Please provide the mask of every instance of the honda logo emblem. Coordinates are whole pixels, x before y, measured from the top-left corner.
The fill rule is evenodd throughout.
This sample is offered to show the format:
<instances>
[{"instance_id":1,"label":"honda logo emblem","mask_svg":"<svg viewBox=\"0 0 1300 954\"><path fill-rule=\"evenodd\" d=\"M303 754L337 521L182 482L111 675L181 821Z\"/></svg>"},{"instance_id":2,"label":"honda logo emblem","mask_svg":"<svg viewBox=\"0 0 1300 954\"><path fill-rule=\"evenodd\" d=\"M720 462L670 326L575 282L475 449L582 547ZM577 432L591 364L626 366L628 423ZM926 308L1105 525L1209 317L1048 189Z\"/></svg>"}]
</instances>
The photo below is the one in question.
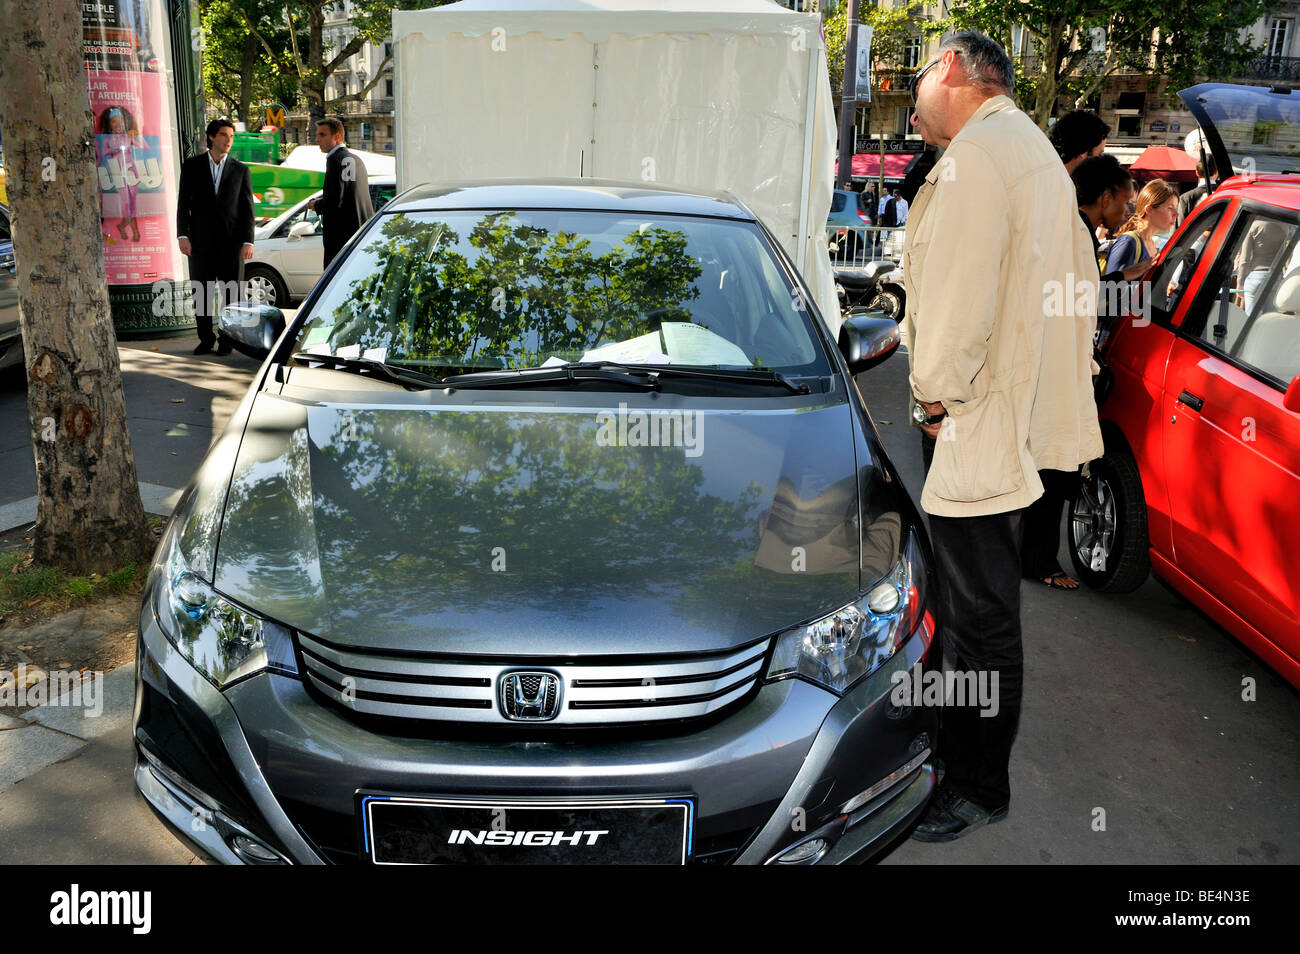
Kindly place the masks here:
<instances>
[{"instance_id":1,"label":"honda logo emblem","mask_svg":"<svg viewBox=\"0 0 1300 954\"><path fill-rule=\"evenodd\" d=\"M558 674L544 671L513 671L502 674L499 683L499 699L501 712L508 719L516 721L543 721L555 718L560 713L562 680Z\"/></svg>"}]
</instances>

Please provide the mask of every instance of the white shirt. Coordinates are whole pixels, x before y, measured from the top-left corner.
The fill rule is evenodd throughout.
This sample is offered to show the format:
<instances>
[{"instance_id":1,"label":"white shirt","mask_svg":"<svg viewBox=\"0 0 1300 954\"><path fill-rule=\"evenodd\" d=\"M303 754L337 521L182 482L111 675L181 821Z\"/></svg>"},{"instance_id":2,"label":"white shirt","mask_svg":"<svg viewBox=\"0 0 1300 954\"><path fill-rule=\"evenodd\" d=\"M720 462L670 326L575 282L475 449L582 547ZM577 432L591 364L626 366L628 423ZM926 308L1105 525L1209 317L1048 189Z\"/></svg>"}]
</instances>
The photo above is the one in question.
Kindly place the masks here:
<instances>
[{"instance_id":1,"label":"white shirt","mask_svg":"<svg viewBox=\"0 0 1300 954\"><path fill-rule=\"evenodd\" d=\"M905 199L900 196L896 198L896 206L897 224L901 226L906 223L909 206Z\"/></svg>"},{"instance_id":2,"label":"white shirt","mask_svg":"<svg viewBox=\"0 0 1300 954\"><path fill-rule=\"evenodd\" d=\"M213 159L210 150L207 154L209 160L210 170L213 180L214 194L219 191L219 185L224 169L225 162L228 157L228 153L222 156L222 158L219 162Z\"/></svg>"}]
</instances>

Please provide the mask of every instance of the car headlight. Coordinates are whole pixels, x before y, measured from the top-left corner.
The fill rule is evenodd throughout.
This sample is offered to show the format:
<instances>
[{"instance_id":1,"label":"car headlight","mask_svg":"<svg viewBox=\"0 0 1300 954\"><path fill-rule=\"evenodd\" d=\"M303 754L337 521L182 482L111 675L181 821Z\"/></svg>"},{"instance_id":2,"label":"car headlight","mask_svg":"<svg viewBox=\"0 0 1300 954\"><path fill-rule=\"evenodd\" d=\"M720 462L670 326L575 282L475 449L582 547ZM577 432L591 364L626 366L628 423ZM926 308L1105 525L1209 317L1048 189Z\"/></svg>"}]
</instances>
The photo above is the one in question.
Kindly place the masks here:
<instances>
[{"instance_id":1,"label":"car headlight","mask_svg":"<svg viewBox=\"0 0 1300 954\"><path fill-rule=\"evenodd\" d=\"M794 677L803 678L839 694L845 693L851 686L883 665L919 627L928 626L927 637L933 632L933 620L925 611L925 566L915 533L910 533L903 555L888 575L873 585L862 598L821 618L785 631L779 635L767 676L768 681Z\"/></svg>"},{"instance_id":2,"label":"car headlight","mask_svg":"<svg viewBox=\"0 0 1300 954\"><path fill-rule=\"evenodd\" d=\"M286 628L228 600L188 566L179 543L179 532L169 532L155 570L159 574L154 593L154 607L165 634L181 654L220 689L257 672L268 670L297 676L290 632Z\"/></svg>"}]
</instances>

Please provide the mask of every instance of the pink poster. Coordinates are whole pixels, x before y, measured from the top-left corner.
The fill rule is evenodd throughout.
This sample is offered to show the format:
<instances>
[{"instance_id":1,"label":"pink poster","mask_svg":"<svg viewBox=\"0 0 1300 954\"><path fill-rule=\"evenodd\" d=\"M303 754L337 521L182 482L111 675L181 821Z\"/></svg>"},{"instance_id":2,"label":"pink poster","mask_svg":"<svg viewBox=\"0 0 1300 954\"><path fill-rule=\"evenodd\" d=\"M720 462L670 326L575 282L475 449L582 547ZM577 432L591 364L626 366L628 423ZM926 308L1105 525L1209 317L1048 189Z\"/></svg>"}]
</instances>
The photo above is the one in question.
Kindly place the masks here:
<instances>
[{"instance_id":1,"label":"pink poster","mask_svg":"<svg viewBox=\"0 0 1300 954\"><path fill-rule=\"evenodd\" d=\"M177 180L168 120L166 79L161 73L89 70L87 76L96 143L105 260L108 284L150 284L157 280L179 278L182 274L181 257L174 238L175 184Z\"/></svg>"}]
</instances>

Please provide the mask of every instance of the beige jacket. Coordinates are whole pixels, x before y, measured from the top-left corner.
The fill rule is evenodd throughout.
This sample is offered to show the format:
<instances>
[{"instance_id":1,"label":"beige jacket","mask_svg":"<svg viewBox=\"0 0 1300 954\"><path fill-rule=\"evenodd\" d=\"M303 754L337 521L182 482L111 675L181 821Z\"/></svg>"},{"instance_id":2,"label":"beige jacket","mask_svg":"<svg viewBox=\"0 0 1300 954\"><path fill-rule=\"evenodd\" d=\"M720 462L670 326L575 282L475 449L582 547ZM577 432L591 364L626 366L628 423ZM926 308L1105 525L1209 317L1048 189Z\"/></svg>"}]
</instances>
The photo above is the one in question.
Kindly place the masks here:
<instances>
[{"instance_id":1,"label":"beige jacket","mask_svg":"<svg viewBox=\"0 0 1300 954\"><path fill-rule=\"evenodd\" d=\"M987 100L958 133L922 185L911 208L904 245L906 300L905 328L913 395L922 402L942 402L947 412L920 502L928 513L944 516L970 516L1002 513L1027 506L1043 492L1037 469L1071 469L1102 454L1102 442L1092 388L1092 341L1095 328L1098 270L1090 238L1079 216L1072 182L1046 136L1003 94Z\"/></svg>"}]
</instances>

